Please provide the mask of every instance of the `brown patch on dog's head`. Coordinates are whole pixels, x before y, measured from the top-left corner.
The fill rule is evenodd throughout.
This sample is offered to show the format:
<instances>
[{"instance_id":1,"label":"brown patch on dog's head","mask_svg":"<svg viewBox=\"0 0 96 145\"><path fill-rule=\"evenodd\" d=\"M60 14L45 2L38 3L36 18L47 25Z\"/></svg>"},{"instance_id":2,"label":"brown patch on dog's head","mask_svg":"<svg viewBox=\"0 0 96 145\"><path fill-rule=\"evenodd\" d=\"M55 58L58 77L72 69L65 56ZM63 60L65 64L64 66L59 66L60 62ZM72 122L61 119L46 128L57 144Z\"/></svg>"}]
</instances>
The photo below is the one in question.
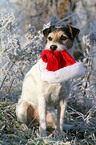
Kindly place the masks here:
<instances>
[{"instance_id":1,"label":"brown patch on dog's head","mask_svg":"<svg viewBox=\"0 0 96 145\"><path fill-rule=\"evenodd\" d=\"M43 30L43 33L46 38L47 38L48 34L52 32L64 31L63 32L70 38L68 39L74 40L75 37L79 34L80 30L76 28L69 25L65 26L61 26L57 28L54 26L50 26L50 27Z\"/></svg>"},{"instance_id":2,"label":"brown patch on dog's head","mask_svg":"<svg viewBox=\"0 0 96 145\"><path fill-rule=\"evenodd\" d=\"M73 39L79 34L80 30L69 25L66 26L69 27L69 31L71 35L71 39L72 37Z\"/></svg>"},{"instance_id":3,"label":"brown patch on dog's head","mask_svg":"<svg viewBox=\"0 0 96 145\"><path fill-rule=\"evenodd\" d=\"M54 30L55 26L50 26L50 27L43 30L43 34L47 39L48 34L52 32Z\"/></svg>"}]
</instances>

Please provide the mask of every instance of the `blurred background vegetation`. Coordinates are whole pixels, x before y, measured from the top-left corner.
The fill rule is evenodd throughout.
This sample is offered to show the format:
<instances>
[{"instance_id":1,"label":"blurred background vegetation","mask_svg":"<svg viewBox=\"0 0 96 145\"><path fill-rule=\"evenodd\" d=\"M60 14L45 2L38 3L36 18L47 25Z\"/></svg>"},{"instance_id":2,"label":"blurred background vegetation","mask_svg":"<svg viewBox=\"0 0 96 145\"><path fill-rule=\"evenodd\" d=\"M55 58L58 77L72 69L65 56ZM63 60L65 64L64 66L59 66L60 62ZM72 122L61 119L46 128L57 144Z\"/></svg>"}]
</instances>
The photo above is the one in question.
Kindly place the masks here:
<instances>
[{"instance_id":1,"label":"blurred background vegetation","mask_svg":"<svg viewBox=\"0 0 96 145\"><path fill-rule=\"evenodd\" d=\"M96 1L94 0L0 0L0 11L1 15L4 14L13 12L15 16L18 28L18 32L21 31L20 34L24 33L29 30L28 29L29 24L33 25L37 29L38 29L42 28L43 24L49 22L52 15L56 15L59 19L61 19L73 13L77 13L79 15L81 22L81 23L79 26L80 29L82 34L87 34L89 33L90 23L96 19Z\"/></svg>"}]
</instances>

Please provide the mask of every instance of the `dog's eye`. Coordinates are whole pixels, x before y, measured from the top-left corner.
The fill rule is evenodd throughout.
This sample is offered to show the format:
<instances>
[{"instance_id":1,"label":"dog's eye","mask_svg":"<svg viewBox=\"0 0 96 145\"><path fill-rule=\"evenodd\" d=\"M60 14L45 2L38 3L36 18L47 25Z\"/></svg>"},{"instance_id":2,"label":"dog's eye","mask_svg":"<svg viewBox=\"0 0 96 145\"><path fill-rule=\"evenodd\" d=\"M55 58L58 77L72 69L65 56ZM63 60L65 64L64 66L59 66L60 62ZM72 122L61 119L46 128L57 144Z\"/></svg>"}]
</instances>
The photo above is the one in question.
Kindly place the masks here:
<instances>
[{"instance_id":1,"label":"dog's eye","mask_svg":"<svg viewBox=\"0 0 96 145\"><path fill-rule=\"evenodd\" d=\"M60 40L66 40L68 38L65 36L61 35Z\"/></svg>"},{"instance_id":2,"label":"dog's eye","mask_svg":"<svg viewBox=\"0 0 96 145\"><path fill-rule=\"evenodd\" d=\"M48 37L48 40L51 41L52 41L52 37Z\"/></svg>"}]
</instances>

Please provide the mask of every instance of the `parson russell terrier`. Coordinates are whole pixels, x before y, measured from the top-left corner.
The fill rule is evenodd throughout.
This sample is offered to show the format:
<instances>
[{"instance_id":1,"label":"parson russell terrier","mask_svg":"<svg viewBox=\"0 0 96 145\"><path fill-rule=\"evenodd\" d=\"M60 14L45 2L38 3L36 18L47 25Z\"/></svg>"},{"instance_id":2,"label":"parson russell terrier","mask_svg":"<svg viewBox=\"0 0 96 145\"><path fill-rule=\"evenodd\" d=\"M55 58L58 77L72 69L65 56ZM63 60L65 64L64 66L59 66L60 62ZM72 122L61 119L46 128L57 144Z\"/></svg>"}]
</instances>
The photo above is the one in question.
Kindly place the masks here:
<instances>
[{"instance_id":1,"label":"parson russell terrier","mask_svg":"<svg viewBox=\"0 0 96 145\"><path fill-rule=\"evenodd\" d=\"M41 75L40 64L44 65L43 64L42 60L40 59L31 69L26 75L24 79L21 96L16 107L16 114L19 121L28 125L31 123L35 122L39 122L40 126L40 132L41 136L46 136L46 129L49 125L50 126L57 129L60 132L64 131L63 130L63 122L64 116L67 100L70 90L70 83L69 81L52 83L46 81L42 81L41 79ZM65 26L56 27L52 26L51 26L42 31L47 40L47 43L45 47L45 50L58 51L62 51L66 50L72 56L73 49L72 48L74 39L78 34L80 31L80 30L69 25ZM57 110L56 112L54 108L53 107L58 104ZM72 73L71 71L70 74Z\"/></svg>"}]
</instances>

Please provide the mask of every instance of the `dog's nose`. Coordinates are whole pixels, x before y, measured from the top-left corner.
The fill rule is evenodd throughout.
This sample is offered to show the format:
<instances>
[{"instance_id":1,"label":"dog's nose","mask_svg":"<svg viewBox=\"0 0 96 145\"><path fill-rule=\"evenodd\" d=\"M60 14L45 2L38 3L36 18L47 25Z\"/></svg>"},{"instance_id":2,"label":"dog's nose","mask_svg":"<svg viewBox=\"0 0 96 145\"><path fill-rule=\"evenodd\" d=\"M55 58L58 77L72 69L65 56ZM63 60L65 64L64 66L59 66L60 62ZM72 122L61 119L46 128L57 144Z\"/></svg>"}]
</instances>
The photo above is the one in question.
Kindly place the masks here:
<instances>
[{"instance_id":1,"label":"dog's nose","mask_svg":"<svg viewBox=\"0 0 96 145\"><path fill-rule=\"evenodd\" d=\"M51 51L55 51L57 48L57 46L55 45L51 45L50 48Z\"/></svg>"}]
</instances>

